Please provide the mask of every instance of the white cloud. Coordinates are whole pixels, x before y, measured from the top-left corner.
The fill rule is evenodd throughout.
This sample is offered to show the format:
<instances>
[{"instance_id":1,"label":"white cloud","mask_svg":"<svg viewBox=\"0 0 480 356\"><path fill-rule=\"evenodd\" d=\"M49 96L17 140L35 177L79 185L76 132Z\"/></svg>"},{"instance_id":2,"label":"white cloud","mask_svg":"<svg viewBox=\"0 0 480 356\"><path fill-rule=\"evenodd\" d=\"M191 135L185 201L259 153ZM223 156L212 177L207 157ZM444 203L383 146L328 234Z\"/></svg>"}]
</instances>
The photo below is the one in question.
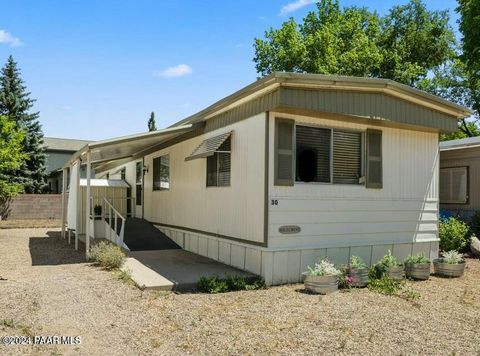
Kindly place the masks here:
<instances>
[{"instance_id":1,"label":"white cloud","mask_svg":"<svg viewBox=\"0 0 480 356\"><path fill-rule=\"evenodd\" d=\"M155 70L153 73L154 76L169 77L179 77L187 75L192 73L193 69L188 65L184 64L178 64L178 65L166 68L165 70Z\"/></svg>"},{"instance_id":2,"label":"white cloud","mask_svg":"<svg viewBox=\"0 0 480 356\"><path fill-rule=\"evenodd\" d=\"M314 3L317 1L315 0L299 0L289 3L281 8L280 13L281 16L285 16L289 13L294 12L304 7Z\"/></svg>"},{"instance_id":3,"label":"white cloud","mask_svg":"<svg viewBox=\"0 0 480 356\"><path fill-rule=\"evenodd\" d=\"M7 44L13 47L21 46L22 44L21 40L19 38L15 37L10 33L4 30L0 30L0 44Z\"/></svg>"}]
</instances>

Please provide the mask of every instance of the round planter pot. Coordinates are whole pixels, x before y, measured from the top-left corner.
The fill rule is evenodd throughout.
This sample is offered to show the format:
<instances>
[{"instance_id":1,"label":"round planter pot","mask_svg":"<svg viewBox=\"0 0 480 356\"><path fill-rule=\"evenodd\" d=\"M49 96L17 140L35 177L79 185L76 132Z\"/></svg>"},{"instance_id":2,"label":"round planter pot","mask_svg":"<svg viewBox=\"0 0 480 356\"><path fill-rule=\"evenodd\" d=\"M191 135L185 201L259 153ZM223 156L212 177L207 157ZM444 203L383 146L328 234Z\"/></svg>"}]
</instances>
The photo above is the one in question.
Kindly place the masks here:
<instances>
[{"instance_id":1,"label":"round planter pot","mask_svg":"<svg viewBox=\"0 0 480 356\"><path fill-rule=\"evenodd\" d=\"M333 293L338 291L338 276L334 276L330 275L326 276L317 276L309 275L307 271L303 273L305 289L313 293L320 294L328 294Z\"/></svg>"},{"instance_id":2,"label":"round planter pot","mask_svg":"<svg viewBox=\"0 0 480 356\"><path fill-rule=\"evenodd\" d=\"M368 272L368 268L356 268L358 269L349 268L347 274L347 276L351 278L351 283L350 285L354 287L365 287L368 285L369 281Z\"/></svg>"},{"instance_id":3,"label":"round planter pot","mask_svg":"<svg viewBox=\"0 0 480 356\"><path fill-rule=\"evenodd\" d=\"M386 276L387 276L396 281L400 281L404 279L405 277L404 267L402 264L401 266L393 267L388 268L386 271Z\"/></svg>"},{"instance_id":4,"label":"round planter pot","mask_svg":"<svg viewBox=\"0 0 480 356\"><path fill-rule=\"evenodd\" d=\"M406 264L405 267L406 278L411 278L417 280L428 280L430 275L431 264L429 263L420 263L416 264Z\"/></svg>"},{"instance_id":5,"label":"round planter pot","mask_svg":"<svg viewBox=\"0 0 480 356\"><path fill-rule=\"evenodd\" d=\"M457 264L453 264L443 263L443 260L444 259L440 258L433 261L435 274L440 276L453 278L456 277L460 277L464 274L465 266L466 265L464 260Z\"/></svg>"}]
</instances>

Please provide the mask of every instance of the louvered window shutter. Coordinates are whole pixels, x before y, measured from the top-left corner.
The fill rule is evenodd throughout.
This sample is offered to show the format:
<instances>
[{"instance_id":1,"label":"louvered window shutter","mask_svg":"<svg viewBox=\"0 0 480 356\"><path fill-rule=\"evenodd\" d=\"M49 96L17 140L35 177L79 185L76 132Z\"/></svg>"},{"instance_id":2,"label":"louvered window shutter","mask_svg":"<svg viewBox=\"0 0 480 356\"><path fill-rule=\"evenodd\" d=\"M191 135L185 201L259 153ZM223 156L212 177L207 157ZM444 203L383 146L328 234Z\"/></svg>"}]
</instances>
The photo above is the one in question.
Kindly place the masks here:
<instances>
[{"instance_id":1,"label":"louvered window shutter","mask_svg":"<svg viewBox=\"0 0 480 356\"><path fill-rule=\"evenodd\" d=\"M383 184L382 151L382 131L379 130L367 129L366 134L366 188L382 188Z\"/></svg>"},{"instance_id":2,"label":"louvered window shutter","mask_svg":"<svg viewBox=\"0 0 480 356\"><path fill-rule=\"evenodd\" d=\"M274 185L293 186L294 182L294 171L293 166L294 142L293 138L294 130L294 120L284 119L277 118L275 124L275 150L274 155L275 159L274 170L275 168Z\"/></svg>"}]
</instances>

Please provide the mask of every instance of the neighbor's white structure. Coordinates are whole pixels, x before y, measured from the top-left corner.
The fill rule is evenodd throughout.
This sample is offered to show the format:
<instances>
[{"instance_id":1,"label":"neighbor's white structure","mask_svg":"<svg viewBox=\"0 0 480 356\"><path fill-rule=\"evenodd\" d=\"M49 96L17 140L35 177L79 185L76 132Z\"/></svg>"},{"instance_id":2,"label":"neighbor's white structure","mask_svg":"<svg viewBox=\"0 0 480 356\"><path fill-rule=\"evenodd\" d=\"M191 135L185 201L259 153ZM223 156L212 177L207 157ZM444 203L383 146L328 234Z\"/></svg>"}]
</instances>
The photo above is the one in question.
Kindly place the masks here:
<instances>
[{"instance_id":1,"label":"neighbor's white structure","mask_svg":"<svg viewBox=\"0 0 480 356\"><path fill-rule=\"evenodd\" d=\"M458 119L470 115L470 110L434 96L388 80L285 73L275 73L252 84L196 114L164 130L89 144L75 154L68 164L93 164L98 178L122 173L136 203L136 216L148 220L185 249L263 276L269 285L300 281L302 272L320 258L327 257L337 264L346 263L350 255L358 255L369 263L375 263L390 249L400 260L410 254L422 251L433 258L438 254L439 157L438 141L439 132L456 130ZM91 211L87 201L86 212Z\"/></svg>"}]
</instances>

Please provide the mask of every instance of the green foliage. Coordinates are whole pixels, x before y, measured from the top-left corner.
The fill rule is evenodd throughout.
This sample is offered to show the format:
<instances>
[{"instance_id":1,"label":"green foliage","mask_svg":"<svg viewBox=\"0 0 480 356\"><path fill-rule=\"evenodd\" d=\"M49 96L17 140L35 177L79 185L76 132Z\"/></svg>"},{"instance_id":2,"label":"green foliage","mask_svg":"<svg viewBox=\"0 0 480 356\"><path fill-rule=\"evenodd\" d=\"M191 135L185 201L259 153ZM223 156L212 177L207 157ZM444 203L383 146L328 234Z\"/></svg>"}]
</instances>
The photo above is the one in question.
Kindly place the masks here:
<instances>
[{"instance_id":1,"label":"green foliage","mask_svg":"<svg viewBox=\"0 0 480 356\"><path fill-rule=\"evenodd\" d=\"M121 267L126 259L125 255L119 247L109 242L101 241L90 248L90 258L95 261L96 264L108 270L116 269Z\"/></svg>"},{"instance_id":2,"label":"green foliage","mask_svg":"<svg viewBox=\"0 0 480 356\"><path fill-rule=\"evenodd\" d=\"M97 217L98 216L102 215L102 206L100 205L95 205L93 211L94 209L94 213Z\"/></svg>"},{"instance_id":3,"label":"green foliage","mask_svg":"<svg viewBox=\"0 0 480 356\"><path fill-rule=\"evenodd\" d=\"M23 147L23 151L27 154L27 158L20 167L10 172L11 181L24 186L25 192L30 193L41 193L46 187L46 157L41 126L38 120L39 112L30 113L35 100L31 99L22 79L20 71L11 55L0 73L0 115L6 115L14 122L17 127L26 133L22 142Z\"/></svg>"},{"instance_id":4,"label":"green foliage","mask_svg":"<svg viewBox=\"0 0 480 356\"><path fill-rule=\"evenodd\" d=\"M422 253L415 255L410 255L405 259L404 263L407 264L426 264L430 263L430 260L426 257L424 253L422 251Z\"/></svg>"},{"instance_id":5,"label":"green foliage","mask_svg":"<svg viewBox=\"0 0 480 356\"><path fill-rule=\"evenodd\" d=\"M428 11L422 1L412 0L405 5L393 7L386 16L382 17L375 12L371 12L365 8L351 7L341 8L337 0L322 0L317 3L317 12L310 11L299 26L292 17L278 29L270 29L264 33L264 39L256 38L254 43L255 51L254 60L258 74L264 76L276 71L308 72L313 73L380 77L392 79L414 86L421 78L426 78L429 71L453 56L454 35L448 24L448 13L444 11Z\"/></svg>"},{"instance_id":6,"label":"green foliage","mask_svg":"<svg viewBox=\"0 0 480 356\"><path fill-rule=\"evenodd\" d=\"M480 2L477 0L458 0L459 5L457 10L460 15L459 25L459 29L463 36L462 35L461 43L463 52L461 58L466 65L470 80L471 80L473 85L480 83L480 52L479 48L480 38L480 28L479 24L480 18ZM478 111L480 106L478 106L473 108Z\"/></svg>"},{"instance_id":7,"label":"green foliage","mask_svg":"<svg viewBox=\"0 0 480 356\"><path fill-rule=\"evenodd\" d=\"M350 259L349 263L349 267L353 269L360 269L367 268L367 266L366 264L360 257L356 256L351 256Z\"/></svg>"},{"instance_id":8,"label":"green foliage","mask_svg":"<svg viewBox=\"0 0 480 356\"><path fill-rule=\"evenodd\" d=\"M401 265L397 259L392 255L390 250L388 250L387 254L383 256L381 260L376 264L370 268L369 273L369 278L373 280L374 279L380 279L385 276L388 269L395 267L401 266Z\"/></svg>"},{"instance_id":9,"label":"green foliage","mask_svg":"<svg viewBox=\"0 0 480 356\"><path fill-rule=\"evenodd\" d=\"M307 266L307 271L309 275L316 276L336 275L340 275L341 271L335 268L334 264L330 262L326 259L324 259L316 263L314 267Z\"/></svg>"},{"instance_id":10,"label":"green foliage","mask_svg":"<svg viewBox=\"0 0 480 356\"><path fill-rule=\"evenodd\" d=\"M463 262L463 258L462 254L457 251L453 250L446 252L443 254L442 261L443 263L452 264L458 264L462 262Z\"/></svg>"},{"instance_id":11,"label":"green foliage","mask_svg":"<svg viewBox=\"0 0 480 356\"><path fill-rule=\"evenodd\" d=\"M14 122L5 116L0 116L0 204L4 204L11 198L23 190L22 184L14 180L11 174L11 172L21 167L27 157L23 150L22 143L26 134L21 129L17 128Z\"/></svg>"},{"instance_id":12,"label":"green foliage","mask_svg":"<svg viewBox=\"0 0 480 356\"><path fill-rule=\"evenodd\" d=\"M219 278L217 275L212 277L201 277L198 283L197 287L200 292L209 293L222 293L231 291L248 290L253 290L265 288L265 284L262 278L248 278L237 276L227 276L224 278Z\"/></svg>"},{"instance_id":13,"label":"green foliage","mask_svg":"<svg viewBox=\"0 0 480 356\"><path fill-rule=\"evenodd\" d=\"M15 324L13 320L14 319L3 319L2 324L3 326L13 328Z\"/></svg>"},{"instance_id":14,"label":"green foliage","mask_svg":"<svg viewBox=\"0 0 480 356\"><path fill-rule=\"evenodd\" d=\"M467 245L469 241L470 235L469 227L464 222L453 217L446 219L442 219L439 224L439 229L440 247L443 251L458 250L463 250Z\"/></svg>"},{"instance_id":15,"label":"green foliage","mask_svg":"<svg viewBox=\"0 0 480 356\"><path fill-rule=\"evenodd\" d=\"M148 130L149 132L156 131L157 129L156 125L155 116L154 112L151 112L150 117L148 121Z\"/></svg>"},{"instance_id":16,"label":"green foliage","mask_svg":"<svg viewBox=\"0 0 480 356\"><path fill-rule=\"evenodd\" d=\"M383 276L379 278L374 278L370 279L368 286L368 288L376 292L387 295L393 295L397 294L400 288L400 282L396 281L391 278L386 276Z\"/></svg>"}]
</instances>

